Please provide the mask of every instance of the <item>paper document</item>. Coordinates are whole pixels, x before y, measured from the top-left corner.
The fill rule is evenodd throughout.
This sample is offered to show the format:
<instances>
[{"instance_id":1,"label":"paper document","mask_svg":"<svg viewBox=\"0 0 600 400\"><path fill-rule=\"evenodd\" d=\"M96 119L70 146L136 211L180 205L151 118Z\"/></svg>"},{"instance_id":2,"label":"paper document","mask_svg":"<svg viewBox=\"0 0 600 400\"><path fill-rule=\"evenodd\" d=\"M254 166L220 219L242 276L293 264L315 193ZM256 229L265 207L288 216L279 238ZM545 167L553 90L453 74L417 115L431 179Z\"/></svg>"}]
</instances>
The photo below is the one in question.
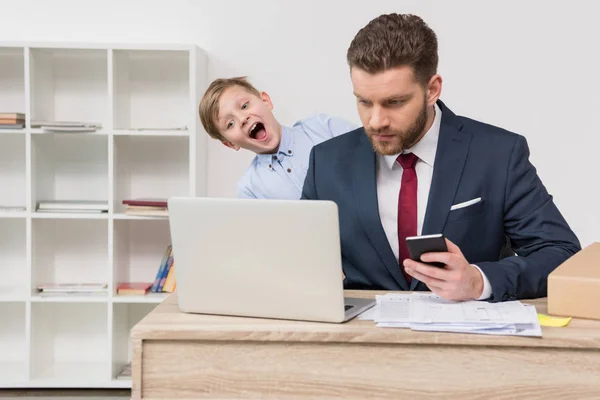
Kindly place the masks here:
<instances>
[{"instance_id":1,"label":"paper document","mask_svg":"<svg viewBox=\"0 0 600 400\"><path fill-rule=\"evenodd\" d=\"M416 323L462 323L485 324L504 324L527 323L531 322L531 315L520 301L515 301L495 303L490 303L482 301L470 301L456 302L448 301L436 296L421 294L413 294L410 311L411 311L411 322Z\"/></svg>"},{"instance_id":2,"label":"paper document","mask_svg":"<svg viewBox=\"0 0 600 400\"><path fill-rule=\"evenodd\" d=\"M434 294L418 293L411 294L389 294L376 296L376 306L370 309L369 314L365 313L358 318L374 320L378 327L395 328L407 328L420 331L437 331L471 333L499 335L534 336L541 337L542 333L535 306L531 305L526 305L518 301L499 303L490 303L482 301L476 301L454 302L445 300Z\"/></svg>"}]
</instances>

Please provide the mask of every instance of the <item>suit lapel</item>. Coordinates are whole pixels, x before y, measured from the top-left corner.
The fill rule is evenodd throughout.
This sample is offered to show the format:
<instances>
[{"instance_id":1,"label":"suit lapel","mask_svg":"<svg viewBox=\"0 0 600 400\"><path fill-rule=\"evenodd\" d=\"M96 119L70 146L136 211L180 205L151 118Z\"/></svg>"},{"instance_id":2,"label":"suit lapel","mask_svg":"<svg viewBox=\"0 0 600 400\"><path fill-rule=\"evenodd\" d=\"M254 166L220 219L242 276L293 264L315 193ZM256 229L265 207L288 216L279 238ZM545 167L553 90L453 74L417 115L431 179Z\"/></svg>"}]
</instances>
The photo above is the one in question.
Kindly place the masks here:
<instances>
[{"instance_id":1,"label":"suit lapel","mask_svg":"<svg viewBox=\"0 0 600 400\"><path fill-rule=\"evenodd\" d=\"M379 255L382 262L395 279L404 290L408 290L408 286L400 269L399 264L390 246L382 226L378 208L376 173L376 155L364 132L361 138L355 156L355 161L353 165L353 192L358 215L365 231L372 245Z\"/></svg>"},{"instance_id":2,"label":"suit lapel","mask_svg":"<svg viewBox=\"0 0 600 400\"><path fill-rule=\"evenodd\" d=\"M472 135L461 130L462 125L456 116L440 101L438 104L442 110L442 119L433 174L422 232L423 235L441 233L444 227L459 184L467 157Z\"/></svg>"}]
</instances>

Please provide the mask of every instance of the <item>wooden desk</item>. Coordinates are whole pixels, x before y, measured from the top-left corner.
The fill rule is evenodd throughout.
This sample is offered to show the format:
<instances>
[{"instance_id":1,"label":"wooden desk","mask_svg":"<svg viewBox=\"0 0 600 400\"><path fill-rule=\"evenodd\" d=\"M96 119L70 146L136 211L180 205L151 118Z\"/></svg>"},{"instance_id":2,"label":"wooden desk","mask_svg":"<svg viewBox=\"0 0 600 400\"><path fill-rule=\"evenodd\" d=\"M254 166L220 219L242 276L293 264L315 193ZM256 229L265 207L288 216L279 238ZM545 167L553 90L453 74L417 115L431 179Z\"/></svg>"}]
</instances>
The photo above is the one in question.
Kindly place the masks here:
<instances>
[{"instance_id":1,"label":"wooden desk","mask_svg":"<svg viewBox=\"0 0 600 400\"><path fill-rule=\"evenodd\" d=\"M178 311L175 294L169 297L132 329L133 363L133 399L238 398L283 399L289 398L344 399L408 398L413 399L577 399L600 398L600 321L572 320L567 328L543 328L543 338L534 338L412 331L408 329L376 328L373 321L353 320L344 324L331 324L185 314ZM531 301L539 312L546 312L545 300ZM381 292L350 292L346 295L369 297Z\"/></svg>"}]
</instances>

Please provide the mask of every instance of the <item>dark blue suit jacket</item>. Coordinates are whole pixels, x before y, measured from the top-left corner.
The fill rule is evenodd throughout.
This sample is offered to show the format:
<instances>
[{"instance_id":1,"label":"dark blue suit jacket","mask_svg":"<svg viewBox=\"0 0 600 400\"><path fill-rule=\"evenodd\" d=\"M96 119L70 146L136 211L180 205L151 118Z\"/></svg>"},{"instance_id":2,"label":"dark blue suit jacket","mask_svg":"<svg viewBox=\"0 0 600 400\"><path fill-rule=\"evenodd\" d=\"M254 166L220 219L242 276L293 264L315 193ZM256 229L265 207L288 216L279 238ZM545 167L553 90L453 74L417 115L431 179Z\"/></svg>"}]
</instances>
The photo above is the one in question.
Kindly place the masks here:
<instances>
[{"instance_id":1,"label":"dark blue suit jacket","mask_svg":"<svg viewBox=\"0 0 600 400\"><path fill-rule=\"evenodd\" d=\"M580 243L558 210L529 160L529 149L524 137L499 128L456 115L442 103L437 101L443 113L432 181L422 234L442 233L459 247L468 261L479 266L489 279L492 289L492 302L547 296L547 275L569 257L580 250ZM311 150L308 173L305 180L302 199L333 200L338 205L343 266L346 277L344 282L346 289L428 290L425 284L413 279L410 288L405 280L385 234L379 217L376 184L376 155L362 127L317 145ZM483 198L480 203L460 209L449 211L452 205L479 197ZM511 248L510 256L505 252L507 245Z\"/></svg>"}]
</instances>

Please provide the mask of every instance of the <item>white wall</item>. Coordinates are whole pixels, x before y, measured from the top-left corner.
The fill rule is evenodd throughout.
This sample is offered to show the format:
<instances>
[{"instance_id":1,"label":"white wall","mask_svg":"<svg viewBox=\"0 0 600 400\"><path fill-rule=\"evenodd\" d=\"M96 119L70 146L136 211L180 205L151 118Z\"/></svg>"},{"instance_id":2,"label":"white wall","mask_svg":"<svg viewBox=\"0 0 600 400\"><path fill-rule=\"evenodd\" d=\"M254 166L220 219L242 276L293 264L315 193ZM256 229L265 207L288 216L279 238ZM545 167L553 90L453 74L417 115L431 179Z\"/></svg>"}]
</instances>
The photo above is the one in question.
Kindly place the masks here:
<instances>
[{"instance_id":1,"label":"white wall","mask_svg":"<svg viewBox=\"0 0 600 400\"><path fill-rule=\"evenodd\" d=\"M371 19L382 13L409 12L421 15L438 34L440 49L440 72L444 79L443 99L453 111L516 131L527 137L532 153L531 158L556 202L584 244L600 240L600 162L597 157L600 144L596 120L599 114L600 62L597 39L600 35L600 26L596 20L600 6L590 1L480 1L476 0L420 1L250 0L151 1L115 0L93 1L65 0L0 0L0 7L7 16L0 25L0 41L24 40L122 42L192 42L208 50L210 59L210 78L247 74L255 85L271 94L277 117L286 124L313 112L321 111L341 116L358 123L345 57L346 50L355 33ZM209 157L209 196L233 196L237 179L251 159L251 153L236 153L212 141Z\"/></svg>"}]
</instances>

